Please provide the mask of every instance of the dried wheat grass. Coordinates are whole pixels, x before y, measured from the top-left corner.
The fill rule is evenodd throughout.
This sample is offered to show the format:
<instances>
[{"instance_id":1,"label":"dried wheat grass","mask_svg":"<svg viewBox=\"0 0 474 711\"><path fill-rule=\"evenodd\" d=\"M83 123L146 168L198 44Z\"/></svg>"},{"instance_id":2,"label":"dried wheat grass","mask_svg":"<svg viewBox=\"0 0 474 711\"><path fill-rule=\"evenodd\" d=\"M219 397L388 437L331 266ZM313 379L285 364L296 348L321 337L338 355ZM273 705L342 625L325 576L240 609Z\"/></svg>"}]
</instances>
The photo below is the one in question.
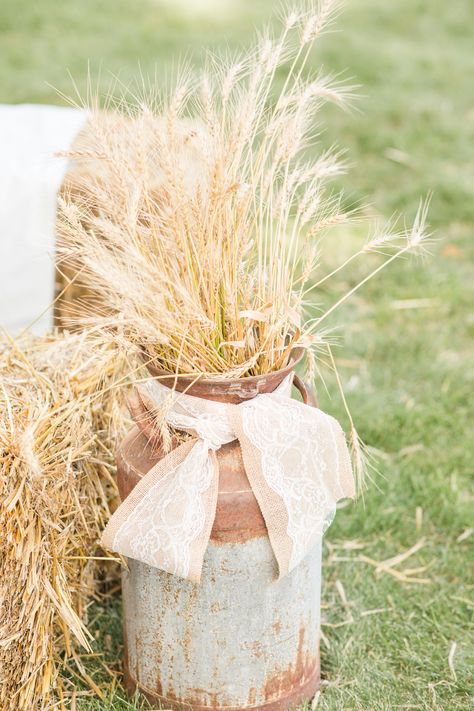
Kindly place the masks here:
<instances>
[{"instance_id":1,"label":"dried wheat grass","mask_svg":"<svg viewBox=\"0 0 474 711\"><path fill-rule=\"evenodd\" d=\"M77 175L78 192L62 196L58 223L63 261L76 264L100 297L107 327L112 325L121 340L145 348L155 364L171 372L241 377L269 372L285 365L293 347L301 345L310 350L322 339L321 322L373 274L309 322L305 310L314 301L315 287L369 251L391 250L389 258L374 272L423 242L425 209L422 205L414 229L404 233L382 230L349 260L329 274L318 277L319 241L333 226L349 220L341 196L330 188L331 179L346 169L336 148L308 158L306 148L317 139L319 110L328 101L343 105L352 98L353 89L330 77L308 75L307 64L314 43L333 21L337 3L323 0L307 11L291 10L283 20L279 37L266 30L249 52L232 60L212 57L200 77L181 76L165 96L127 98L125 94L103 111L93 110L83 148L70 155L80 165L89 167L84 181ZM284 70L286 74L282 87L277 75Z\"/></svg>"},{"instance_id":2,"label":"dried wheat grass","mask_svg":"<svg viewBox=\"0 0 474 711\"><path fill-rule=\"evenodd\" d=\"M80 647L90 649L91 637L86 627L88 602L96 590L98 563L93 560L101 532L118 494L112 475L115 443L123 430L123 416L115 386L126 373L124 360L109 341L83 333L36 337L25 335L15 341L5 336L0 340L0 630L0 707L3 711L63 708L73 689L65 676L61 676L69 657Z\"/></svg>"}]
</instances>

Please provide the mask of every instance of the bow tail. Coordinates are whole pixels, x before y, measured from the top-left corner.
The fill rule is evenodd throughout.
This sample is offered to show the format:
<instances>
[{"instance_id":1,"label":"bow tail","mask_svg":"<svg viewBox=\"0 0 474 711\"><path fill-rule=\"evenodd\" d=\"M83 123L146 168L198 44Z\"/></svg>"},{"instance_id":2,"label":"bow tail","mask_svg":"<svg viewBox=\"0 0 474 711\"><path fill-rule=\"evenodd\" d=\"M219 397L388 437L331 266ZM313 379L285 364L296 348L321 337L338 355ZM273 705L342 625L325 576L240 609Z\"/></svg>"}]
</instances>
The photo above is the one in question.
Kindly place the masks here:
<instances>
[{"instance_id":1,"label":"bow tail","mask_svg":"<svg viewBox=\"0 0 474 711\"><path fill-rule=\"evenodd\" d=\"M279 579L289 572L292 552L292 541L288 534L288 513L283 500L269 485L263 473L262 454L260 450L251 443L244 430L243 415L243 408L229 405L229 417L234 431L240 443L245 470L250 484L259 506L266 525L269 538L279 569Z\"/></svg>"},{"instance_id":2,"label":"bow tail","mask_svg":"<svg viewBox=\"0 0 474 711\"><path fill-rule=\"evenodd\" d=\"M218 467L216 455L203 440L193 441L182 444L161 460L143 477L113 515L102 535L101 543L105 548L198 583L201 576L203 561L215 516L218 488Z\"/></svg>"},{"instance_id":3,"label":"bow tail","mask_svg":"<svg viewBox=\"0 0 474 711\"><path fill-rule=\"evenodd\" d=\"M234 431L239 440L247 475L265 521L270 542L278 564L280 579L294 568L320 540L332 519L339 499L355 495L350 459L343 432L336 420L321 411L294 400L289 400L274 394L266 394L239 406L229 405L229 413Z\"/></svg>"}]
</instances>

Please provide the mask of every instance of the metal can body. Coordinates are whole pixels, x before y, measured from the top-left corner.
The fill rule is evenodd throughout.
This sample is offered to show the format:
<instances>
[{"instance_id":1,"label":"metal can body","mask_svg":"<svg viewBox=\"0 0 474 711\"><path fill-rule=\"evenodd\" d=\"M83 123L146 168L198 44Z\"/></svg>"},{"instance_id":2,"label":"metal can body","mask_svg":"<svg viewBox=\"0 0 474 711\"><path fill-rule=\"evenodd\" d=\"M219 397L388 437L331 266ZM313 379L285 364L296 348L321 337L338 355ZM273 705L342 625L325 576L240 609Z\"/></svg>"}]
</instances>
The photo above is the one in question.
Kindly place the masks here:
<instances>
[{"instance_id":1,"label":"metal can body","mask_svg":"<svg viewBox=\"0 0 474 711\"><path fill-rule=\"evenodd\" d=\"M160 703L165 707L190 707L194 710L260 708L282 711L311 698L319 685L319 647L321 550L318 546L287 576L277 581L277 565L260 511L246 476L238 443L232 443L219 450L220 483L216 517L205 559L201 581L198 585L133 560L123 574L123 590L126 686L131 692L137 688L153 703ZM160 456L146 448L146 440L135 429L123 443L118 459L119 485L123 499L138 480Z\"/></svg>"}]
</instances>

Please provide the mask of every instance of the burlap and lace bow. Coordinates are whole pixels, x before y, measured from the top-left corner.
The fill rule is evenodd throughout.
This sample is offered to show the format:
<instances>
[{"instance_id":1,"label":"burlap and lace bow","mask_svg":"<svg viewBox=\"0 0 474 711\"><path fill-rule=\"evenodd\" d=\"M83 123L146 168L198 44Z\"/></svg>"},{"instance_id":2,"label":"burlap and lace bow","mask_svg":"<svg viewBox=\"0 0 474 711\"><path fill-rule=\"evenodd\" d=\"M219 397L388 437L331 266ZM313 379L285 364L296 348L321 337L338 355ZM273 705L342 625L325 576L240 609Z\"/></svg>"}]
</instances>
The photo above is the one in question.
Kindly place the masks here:
<instances>
[{"instance_id":1,"label":"burlap and lace bow","mask_svg":"<svg viewBox=\"0 0 474 711\"><path fill-rule=\"evenodd\" d=\"M342 429L335 419L321 411L291 398L292 373L272 394L261 394L238 405L216 402L173 391L153 379L137 387L141 400L151 412L167 401L166 420L171 427L192 433L194 437L180 445L159 461L139 482L111 518L103 534L102 544L115 552L196 582L200 580L203 562L215 516L219 473L216 452L221 446L238 439L247 476L264 518L281 577L296 566L321 537L333 518L337 500L355 495L350 458Z\"/></svg>"}]
</instances>

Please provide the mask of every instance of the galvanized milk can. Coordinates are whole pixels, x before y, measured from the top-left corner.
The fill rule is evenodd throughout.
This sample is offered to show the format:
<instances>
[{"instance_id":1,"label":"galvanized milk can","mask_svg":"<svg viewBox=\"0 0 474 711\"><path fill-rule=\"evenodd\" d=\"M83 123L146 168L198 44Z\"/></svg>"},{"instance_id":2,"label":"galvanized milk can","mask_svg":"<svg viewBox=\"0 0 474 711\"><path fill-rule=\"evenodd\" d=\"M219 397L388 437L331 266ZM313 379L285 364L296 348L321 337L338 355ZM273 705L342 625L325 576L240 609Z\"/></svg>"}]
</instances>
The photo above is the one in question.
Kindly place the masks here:
<instances>
[{"instance_id":1,"label":"galvanized milk can","mask_svg":"<svg viewBox=\"0 0 474 711\"><path fill-rule=\"evenodd\" d=\"M259 708L283 711L313 697L319 684L319 649L321 550L319 545L293 570L280 580L276 580L276 562L261 512L246 475L238 442L231 442L217 452L220 478L216 517L205 557L202 578L199 585L131 559L123 576L124 635L125 641L125 685L130 692L138 689L153 703L175 708L186 706L196 710ZM273 391L293 367L289 367L270 375L227 381L199 381L191 385L189 380L179 379L176 388L207 399L238 403L259 393ZM120 446L117 460L119 489L123 501L139 480L164 454L150 444L146 433L136 426ZM294 379L306 402L314 403L308 390L300 380ZM176 385L172 377L168 384Z\"/></svg>"}]
</instances>

